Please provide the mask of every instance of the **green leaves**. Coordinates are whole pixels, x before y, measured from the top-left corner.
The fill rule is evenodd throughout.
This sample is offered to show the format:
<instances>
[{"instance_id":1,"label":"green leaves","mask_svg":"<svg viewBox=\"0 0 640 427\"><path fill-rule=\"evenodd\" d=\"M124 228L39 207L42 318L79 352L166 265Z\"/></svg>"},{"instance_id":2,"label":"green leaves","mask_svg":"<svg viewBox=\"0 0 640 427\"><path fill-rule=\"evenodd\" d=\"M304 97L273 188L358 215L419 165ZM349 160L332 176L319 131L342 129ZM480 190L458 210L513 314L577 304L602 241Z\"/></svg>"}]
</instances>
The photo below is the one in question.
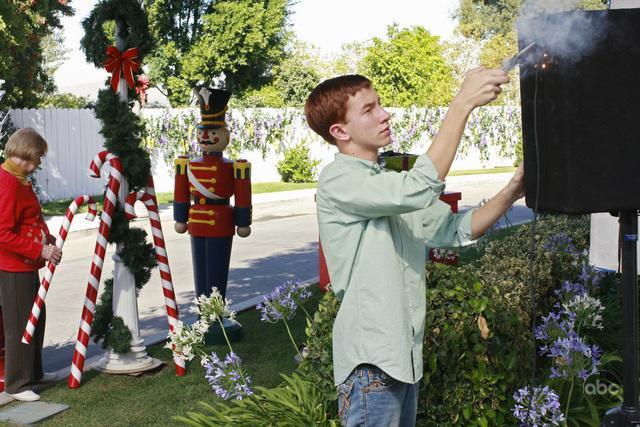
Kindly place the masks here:
<instances>
[{"instance_id":1,"label":"green leaves","mask_svg":"<svg viewBox=\"0 0 640 427\"><path fill-rule=\"evenodd\" d=\"M286 29L290 0L259 1L247 0L198 1L194 0L155 0L148 3L152 31L157 37L157 45L150 61L150 73L155 79L154 84L161 86L173 106L183 106L189 103L190 96L189 89L199 82L210 84L224 74L226 88L238 95L249 89L257 89L270 82L272 69L284 59L284 47L288 37Z\"/></svg>"},{"instance_id":2,"label":"green leaves","mask_svg":"<svg viewBox=\"0 0 640 427\"><path fill-rule=\"evenodd\" d=\"M53 75L47 72L47 61L43 54L43 46L47 37L51 35L55 29L60 28L60 17L72 15L73 9L64 2L56 0L33 1L27 0L0 1L0 70L0 77L7 81L4 88L7 92L1 104L13 108L33 108L38 106L40 101L49 93L54 92Z\"/></svg>"},{"instance_id":3,"label":"green leaves","mask_svg":"<svg viewBox=\"0 0 640 427\"><path fill-rule=\"evenodd\" d=\"M297 183L308 182L313 182L315 179L315 170L321 161L311 159L310 154L310 150L304 139L301 143L284 151L284 158L276 164L278 172L281 176L283 182L293 182Z\"/></svg>"},{"instance_id":4,"label":"green leaves","mask_svg":"<svg viewBox=\"0 0 640 427\"><path fill-rule=\"evenodd\" d=\"M337 426L336 422L328 416L331 412L328 407L335 403L327 401L311 378L295 373L289 375L282 375L283 383L278 387L271 389L260 387L255 387L255 394L247 399L230 401L225 403L217 402L212 405L202 402L198 403L204 412L189 412L186 417L175 417L175 421L194 426L297 426Z\"/></svg>"},{"instance_id":5,"label":"green leaves","mask_svg":"<svg viewBox=\"0 0 640 427\"><path fill-rule=\"evenodd\" d=\"M388 41L376 37L366 51L363 61L362 70L372 81L381 98L382 104L390 107L429 106L448 105L453 96L454 82L451 69L445 62L443 55L443 50L438 37L432 35L422 27L414 27L410 29L400 29L396 26L389 26L388 31Z\"/></svg>"}]
</instances>

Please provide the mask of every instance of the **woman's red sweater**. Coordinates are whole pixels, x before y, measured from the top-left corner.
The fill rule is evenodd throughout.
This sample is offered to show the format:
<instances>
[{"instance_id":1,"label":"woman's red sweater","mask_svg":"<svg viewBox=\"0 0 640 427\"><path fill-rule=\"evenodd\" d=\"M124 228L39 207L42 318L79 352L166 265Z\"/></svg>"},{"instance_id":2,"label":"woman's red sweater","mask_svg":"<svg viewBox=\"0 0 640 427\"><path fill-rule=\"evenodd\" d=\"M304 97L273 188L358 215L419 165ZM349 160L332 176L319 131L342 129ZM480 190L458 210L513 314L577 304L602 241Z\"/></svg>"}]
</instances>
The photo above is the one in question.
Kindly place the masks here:
<instances>
[{"instance_id":1,"label":"woman's red sweater","mask_svg":"<svg viewBox=\"0 0 640 427\"><path fill-rule=\"evenodd\" d=\"M46 262L40 257L43 246L50 238L48 228L44 220L39 203L30 183L23 184L12 174L0 167L0 270L15 272L33 271L43 267Z\"/></svg>"}]
</instances>

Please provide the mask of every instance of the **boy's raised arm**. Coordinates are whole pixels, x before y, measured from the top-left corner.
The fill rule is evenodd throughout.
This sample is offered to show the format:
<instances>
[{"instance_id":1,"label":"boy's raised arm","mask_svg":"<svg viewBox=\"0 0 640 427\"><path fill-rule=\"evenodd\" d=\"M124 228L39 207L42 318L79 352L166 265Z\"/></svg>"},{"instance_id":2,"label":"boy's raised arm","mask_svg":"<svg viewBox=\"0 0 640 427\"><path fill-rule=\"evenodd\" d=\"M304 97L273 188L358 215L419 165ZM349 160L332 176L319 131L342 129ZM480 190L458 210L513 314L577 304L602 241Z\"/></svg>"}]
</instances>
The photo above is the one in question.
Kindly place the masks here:
<instances>
[{"instance_id":1,"label":"boy's raised arm","mask_svg":"<svg viewBox=\"0 0 640 427\"><path fill-rule=\"evenodd\" d=\"M500 86L510 80L507 75L502 69L488 69L481 66L468 72L458 93L451 104L441 127L427 153L437 169L439 178L445 180L456 154L469 114L477 107L485 105L496 99L501 92Z\"/></svg>"}]
</instances>

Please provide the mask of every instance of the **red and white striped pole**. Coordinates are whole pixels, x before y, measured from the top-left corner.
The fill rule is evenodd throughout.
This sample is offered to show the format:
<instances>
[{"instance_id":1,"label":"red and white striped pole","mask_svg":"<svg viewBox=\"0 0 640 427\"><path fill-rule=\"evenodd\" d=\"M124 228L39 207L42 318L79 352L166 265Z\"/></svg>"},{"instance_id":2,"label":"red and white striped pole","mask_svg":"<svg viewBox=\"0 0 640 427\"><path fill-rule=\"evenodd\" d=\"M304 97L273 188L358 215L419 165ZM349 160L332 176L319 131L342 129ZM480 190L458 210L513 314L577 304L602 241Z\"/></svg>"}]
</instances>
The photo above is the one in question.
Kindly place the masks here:
<instances>
[{"instance_id":1,"label":"red and white striped pole","mask_svg":"<svg viewBox=\"0 0 640 427\"><path fill-rule=\"evenodd\" d=\"M178 310L166 248L159 214L157 201L155 194L153 178L150 175L145 191L139 191L135 193L130 193L125 204L125 211L126 217L130 220L136 217L134 205L137 200L143 202L147 209L153 238L156 257L158 263L170 331L173 331L179 319L179 315ZM176 375L183 376L186 374L186 367L185 362L182 358L174 357L174 362L176 370Z\"/></svg>"},{"instance_id":2,"label":"red and white striped pole","mask_svg":"<svg viewBox=\"0 0 640 427\"><path fill-rule=\"evenodd\" d=\"M25 344L30 344L33 334L38 323L38 320L44 305L46 296L52 280L53 275L56 269L56 264L50 261L47 265L47 269L42 280L32 307L31 313L23 334L22 341ZM95 217L96 213L96 203L89 195L80 195L69 206L66 212L64 220L60 228L59 237L56 242L56 246L60 249L62 249L70 228L71 223L79 207L86 203L90 208L85 218L91 222Z\"/></svg>"},{"instance_id":3,"label":"red and white striped pole","mask_svg":"<svg viewBox=\"0 0 640 427\"><path fill-rule=\"evenodd\" d=\"M80 385L91 329L106 250L108 237L112 222L112 218L117 201L117 197L122 180L122 165L118 157L106 151L101 151L90 164L90 176L99 177L101 168L106 161L111 166L107 188L105 194L104 203L89 279L87 285L85 300L75 348L72 361L71 372L68 383L69 388L78 388Z\"/></svg>"}]
</instances>

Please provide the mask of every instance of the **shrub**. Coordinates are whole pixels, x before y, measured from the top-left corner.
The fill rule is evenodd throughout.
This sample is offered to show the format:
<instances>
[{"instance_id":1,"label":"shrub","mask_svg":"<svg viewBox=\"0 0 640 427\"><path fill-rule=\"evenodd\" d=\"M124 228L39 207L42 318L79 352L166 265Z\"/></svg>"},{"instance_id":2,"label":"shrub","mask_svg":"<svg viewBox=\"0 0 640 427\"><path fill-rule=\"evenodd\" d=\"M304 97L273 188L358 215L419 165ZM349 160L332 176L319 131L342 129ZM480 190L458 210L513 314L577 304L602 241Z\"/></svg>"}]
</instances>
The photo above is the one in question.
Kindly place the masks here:
<instances>
[{"instance_id":1,"label":"shrub","mask_svg":"<svg viewBox=\"0 0 640 427\"><path fill-rule=\"evenodd\" d=\"M278 172L281 176L283 182L292 182L296 183L311 182L315 180L316 169L320 162L319 160L314 160L310 158L310 151L304 140L303 142L291 148L285 150L283 159L277 163L277 168Z\"/></svg>"},{"instance_id":2,"label":"shrub","mask_svg":"<svg viewBox=\"0 0 640 427\"><path fill-rule=\"evenodd\" d=\"M303 375L312 380L327 401L333 403L329 406L330 414L332 417L337 419L337 399L336 388L334 384L333 369L332 336L333 325L339 308L339 303L332 291L325 293L314 315L313 320L306 328L307 339L306 344L308 354L298 369Z\"/></svg>"},{"instance_id":3,"label":"shrub","mask_svg":"<svg viewBox=\"0 0 640 427\"><path fill-rule=\"evenodd\" d=\"M532 352L527 327L514 313L497 310L493 302L499 298L499 290L496 286L482 282L478 272L471 266L456 268L438 264L429 264L427 268L427 308L424 347L424 371L419 408L420 425L438 426L449 424L471 426L504 425L509 416L509 406L504 404L510 397L514 388L531 369L530 359L521 355Z\"/></svg>"},{"instance_id":4,"label":"shrub","mask_svg":"<svg viewBox=\"0 0 640 427\"><path fill-rule=\"evenodd\" d=\"M485 244L484 253L476 263L457 268L434 265L427 265L427 313L425 329L424 368L423 388L419 408L425 408L421 425L508 425L512 420L510 412L513 393L531 374L534 345L532 339L530 316L531 312L529 254L531 246L531 223L517 228L511 235ZM573 217L558 215L547 215L539 218L536 228L535 288L537 305L536 313L547 313L555 302L554 292L565 278L578 277L580 269L569 252L582 253L589 245L589 222L587 216Z\"/></svg>"},{"instance_id":5,"label":"shrub","mask_svg":"<svg viewBox=\"0 0 640 427\"><path fill-rule=\"evenodd\" d=\"M569 241L575 251L582 252L589 248L589 229L590 225L588 216L545 215L539 218L536 226L534 272L536 283L534 288L536 293L536 312L543 314L551 310L553 290L559 288L563 280L579 276L580 269L569 252L552 250L553 239L558 239L558 244L563 244ZM481 277L485 283L496 285L502 294L495 304L502 310L512 312L521 318L528 325L530 321L531 281L529 254L531 249L531 222L516 229L514 233L503 239L490 242L487 246L484 254L477 263Z\"/></svg>"}]
</instances>

